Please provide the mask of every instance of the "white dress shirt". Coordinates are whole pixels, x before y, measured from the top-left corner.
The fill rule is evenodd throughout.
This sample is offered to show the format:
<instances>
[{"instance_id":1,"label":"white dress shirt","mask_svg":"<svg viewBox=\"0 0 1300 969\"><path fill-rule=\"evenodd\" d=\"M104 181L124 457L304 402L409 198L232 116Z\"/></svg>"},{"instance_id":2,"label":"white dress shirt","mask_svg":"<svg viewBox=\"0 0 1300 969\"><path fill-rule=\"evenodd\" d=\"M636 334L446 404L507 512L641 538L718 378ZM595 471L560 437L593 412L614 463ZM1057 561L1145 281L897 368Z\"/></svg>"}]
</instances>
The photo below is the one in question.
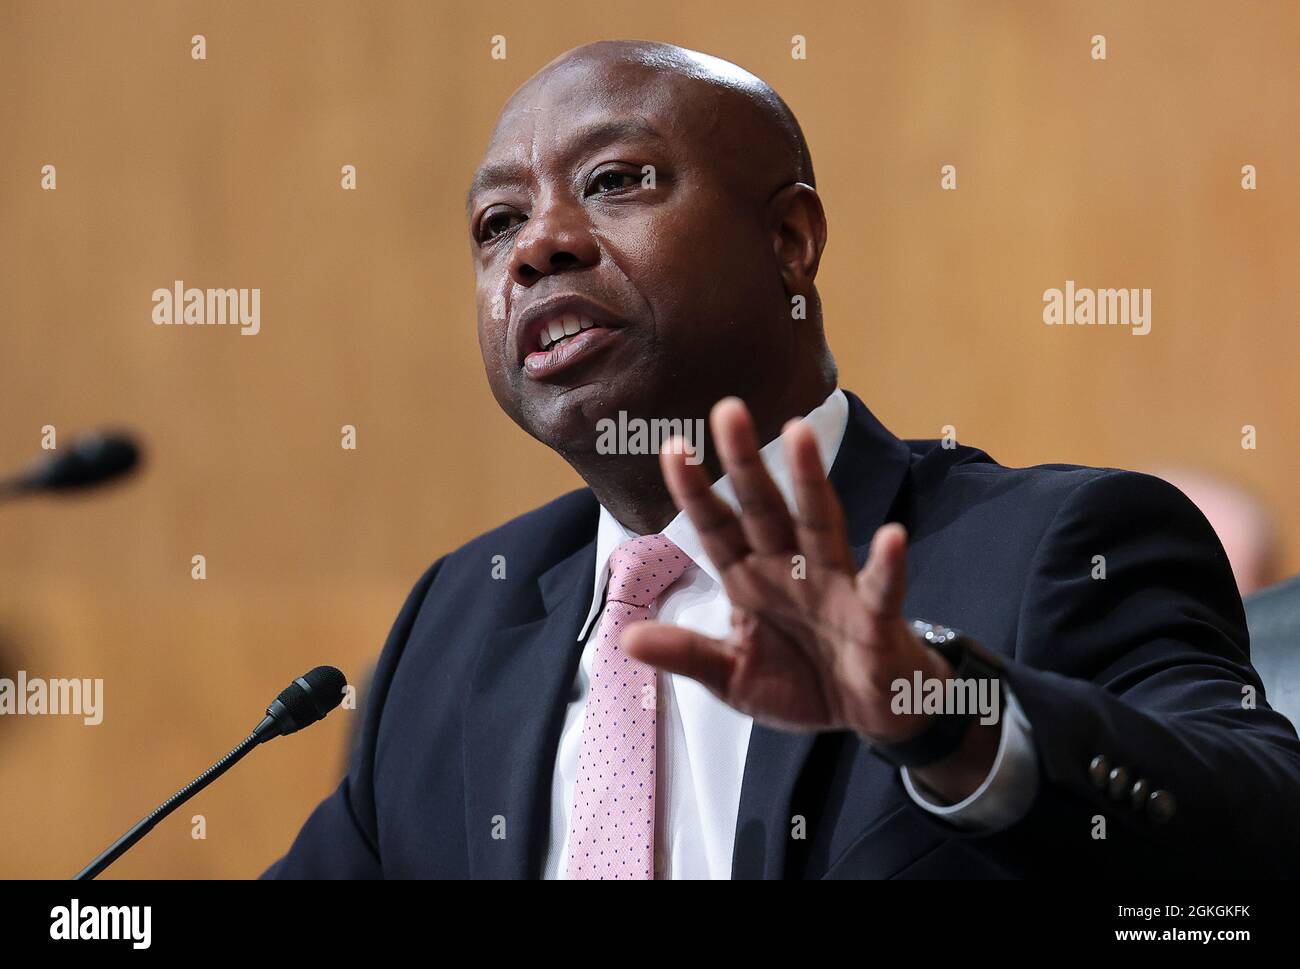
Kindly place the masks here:
<instances>
[{"instance_id":1,"label":"white dress shirt","mask_svg":"<svg viewBox=\"0 0 1300 969\"><path fill-rule=\"evenodd\" d=\"M696 681L677 674L659 674L659 785L656 796L656 878L725 879L730 877L735 833L752 718L731 708ZM616 547L635 536L601 506L596 546L594 592L589 614L576 638L586 641L566 711L553 774L549 841L543 877L566 878L570 815L573 807L585 706L595 648L595 632L603 607L609 560ZM904 787L917 804L961 827L997 830L1023 817L1038 790L1038 774L1030 726L1005 685L1001 737L991 772L978 789L962 802L945 806L928 799L903 769ZM685 513L679 513L663 531L693 562L651 609L652 618L724 639L730 631L730 604L719 576ZM817 441L824 469L831 468L844 436L849 410L846 396L838 388L806 417ZM790 476L779 437L760 450L760 456L789 505L794 505ZM712 488L734 507L738 507L731 484L725 475Z\"/></svg>"}]
</instances>

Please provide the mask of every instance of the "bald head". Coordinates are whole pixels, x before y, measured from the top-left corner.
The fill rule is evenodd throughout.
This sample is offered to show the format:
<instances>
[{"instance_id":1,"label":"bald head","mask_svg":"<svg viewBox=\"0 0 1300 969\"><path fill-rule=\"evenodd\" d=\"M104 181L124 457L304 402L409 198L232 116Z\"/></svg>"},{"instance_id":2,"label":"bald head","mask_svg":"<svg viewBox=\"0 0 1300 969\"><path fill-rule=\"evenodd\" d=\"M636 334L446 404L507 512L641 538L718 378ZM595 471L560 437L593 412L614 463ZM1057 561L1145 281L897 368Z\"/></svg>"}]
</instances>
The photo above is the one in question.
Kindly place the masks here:
<instances>
[{"instance_id":1,"label":"bald head","mask_svg":"<svg viewBox=\"0 0 1300 969\"><path fill-rule=\"evenodd\" d=\"M766 169L771 176L816 187L813 163L802 129L790 108L769 84L747 70L715 56L661 42L634 40L607 40L577 47L555 58L521 86L503 110L496 129L509 120L512 111L557 74L571 69L595 66L608 70L620 65L625 81L640 88L651 86L656 79L674 84L676 93L712 106L712 131L719 134L752 165ZM736 111L752 114L752 124L737 124Z\"/></svg>"},{"instance_id":2,"label":"bald head","mask_svg":"<svg viewBox=\"0 0 1300 969\"><path fill-rule=\"evenodd\" d=\"M660 71L678 75L697 84L705 97L711 88L724 101L732 97L741 99L757 116L757 123L745 131L759 142L752 146L771 159L774 172L782 173L787 179L816 187L812 160L802 129L790 108L771 86L757 76L730 62L714 56L671 45L646 41L607 41L576 49L573 53L588 52L594 54L608 46L608 56L626 58L650 71Z\"/></svg>"},{"instance_id":3,"label":"bald head","mask_svg":"<svg viewBox=\"0 0 1300 969\"><path fill-rule=\"evenodd\" d=\"M490 384L500 404L521 426L566 457L590 483L613 465L658 477L657 464L629 460L593 462L597 422L621 412L649 419L693 419L705 416L713 402L732 394L747 400L764 435L819 403L834 385L834 367L823 338L815 278L827 231L804 135L786 103L756 75L719 58L666 44L642 41L602 41L571 50L546 65L511 96L500 114L471 187L466 210L476 274L480 343Z\"/></svg>"}]
</instances>

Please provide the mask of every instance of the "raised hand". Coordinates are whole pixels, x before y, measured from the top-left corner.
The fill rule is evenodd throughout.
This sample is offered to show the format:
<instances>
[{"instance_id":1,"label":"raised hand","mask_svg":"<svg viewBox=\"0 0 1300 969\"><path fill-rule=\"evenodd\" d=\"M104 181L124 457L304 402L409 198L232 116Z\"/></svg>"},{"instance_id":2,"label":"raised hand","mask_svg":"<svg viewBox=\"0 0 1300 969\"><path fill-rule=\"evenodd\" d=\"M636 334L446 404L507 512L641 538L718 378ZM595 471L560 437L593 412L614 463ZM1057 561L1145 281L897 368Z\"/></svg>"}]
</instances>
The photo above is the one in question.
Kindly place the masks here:
<instances>
[{"instance_id":1,"label":"raised hand","mask_svg":"<svg viewBox=\"0 0 1300 969\"><path fill-rule=\"evenodd\" d=\"M896 744L917 734L928 725L926 715L891 711L891 684L899 678L952 676L951 666L913 633L901 610L906 588L906 533L899 524L886 524L875 533L866 565L856 573L840 503L825 475L811 429L801 420L788 423L781 436L793 482L797 512L793 516L762 463L752 421L742 401L731 397L716 404L711 415L712 436L741 508L739 516L714 492L703 465L688 463L681 444L663 448L660 464L676 506L687 513L720 575L732 606L732 633L722 641L680 627L647 621L628 627L621 642L628 654L658 668L695 678L730 705L764 723L788 729L852 729L872 743ZM959 784L942 784L959 796L993 757L985 741Z\"/></svg>"}]
</instances>

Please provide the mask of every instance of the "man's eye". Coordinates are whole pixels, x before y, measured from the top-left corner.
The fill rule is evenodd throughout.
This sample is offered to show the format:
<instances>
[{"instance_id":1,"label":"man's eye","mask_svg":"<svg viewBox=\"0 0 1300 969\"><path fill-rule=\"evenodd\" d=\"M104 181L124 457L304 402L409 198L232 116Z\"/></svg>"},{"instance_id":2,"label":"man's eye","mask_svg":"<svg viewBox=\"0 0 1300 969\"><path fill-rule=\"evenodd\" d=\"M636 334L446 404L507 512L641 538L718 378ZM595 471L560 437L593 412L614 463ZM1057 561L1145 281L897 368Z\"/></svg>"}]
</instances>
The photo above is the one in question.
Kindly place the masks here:
<instances>
[{"instance_id":1,"label":"man's eye","mask_svg":"<svg viewBox=\"0 0 1300 969\"><path fill-rule=\"evenodd\" d=\"M640 177L629 172L610 169L601 173L591 180L590 186L593 191L611 191L632 186L640 183Z\"/></svg>"},{"instance_id":2,"label":"man's eye","mask_svg":"<svg viewBox=\"0 0 1300 969\"><path fill-rule=\"evenodd\" d=\"M502 211L490 215L483 219L480 226L480 241L486 241L504 233L513 227L511 220L517 219L522 222L522 218L516 213Z\"/></svg>"}]
</instances>

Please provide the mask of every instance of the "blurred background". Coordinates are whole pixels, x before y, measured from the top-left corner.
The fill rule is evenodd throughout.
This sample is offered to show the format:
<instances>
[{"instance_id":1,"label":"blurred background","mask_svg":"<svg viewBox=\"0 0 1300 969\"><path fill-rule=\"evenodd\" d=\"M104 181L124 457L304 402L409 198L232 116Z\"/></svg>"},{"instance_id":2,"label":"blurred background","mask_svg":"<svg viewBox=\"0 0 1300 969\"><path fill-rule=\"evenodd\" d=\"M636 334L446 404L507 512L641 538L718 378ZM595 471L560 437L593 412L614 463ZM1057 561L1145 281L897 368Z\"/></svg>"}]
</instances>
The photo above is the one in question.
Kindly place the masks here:
<instances>
[{"instance_id":1,"label":"blurred background","mask_svg":"<svg viewBox=\"0 0 1300 969\"><path fill-rule=\"evenodd\" d=\"M1059 462L1191 471L1241 491L1274 545L1271 579L1300 571L1300 509L1297 504L1300 217L1300 4L1276 2L754 2L576 2L547 10L449 2L4 2L0 23L0 469L11 471L39 454L43 426L54 425L61 445L100 425L132 427L148 449L148 465L131 481L87 496L0 504L0 676L104 678L104 723L90 728L74 717L0 716L0 877L65 877L240 740L287 681L321 662L364 677L410 585L431 561L474 535L580 484L574 473L500 414L481 376L463 195L500 106L517 85L562 51L597 38L634 37L670 41L733 60L771 82L802 120L831 228L818 282L842 379L900 437L941 437L945 424L1007 465ZM340 711L310 732L266 746L163 824L105 877L253 877L274 861L339 775L354 711ZM155 327L150 294L178 280L191 287L261 288L261 333L248 338L229 327ZM1082 286L1152 289L1152 330L1043 326L1043 291L1070 279ZM940 166L956 166L957 191L940 191ZM356 165L357 190L341 189L341 166ZM340 448L342 425L357 427L356 450ZM1243 191L1241 167L1257 168L1258 190ZM56 166L57 190L41 190L44 165ZM207 60L191 59L193 35L205 36ZM1106 60L1091 58L1093 35L1106 36ZM806 37L807 59L790 57L794 34ZM196 554L206 556L207 579L190 578ZM506 37L506 59L491 59L496 34ZM206 818L206 839L190 837L196 814ZM1242 449L1245 424L1256 427L1257 447Z\"/></svg>"}]
</instances>

